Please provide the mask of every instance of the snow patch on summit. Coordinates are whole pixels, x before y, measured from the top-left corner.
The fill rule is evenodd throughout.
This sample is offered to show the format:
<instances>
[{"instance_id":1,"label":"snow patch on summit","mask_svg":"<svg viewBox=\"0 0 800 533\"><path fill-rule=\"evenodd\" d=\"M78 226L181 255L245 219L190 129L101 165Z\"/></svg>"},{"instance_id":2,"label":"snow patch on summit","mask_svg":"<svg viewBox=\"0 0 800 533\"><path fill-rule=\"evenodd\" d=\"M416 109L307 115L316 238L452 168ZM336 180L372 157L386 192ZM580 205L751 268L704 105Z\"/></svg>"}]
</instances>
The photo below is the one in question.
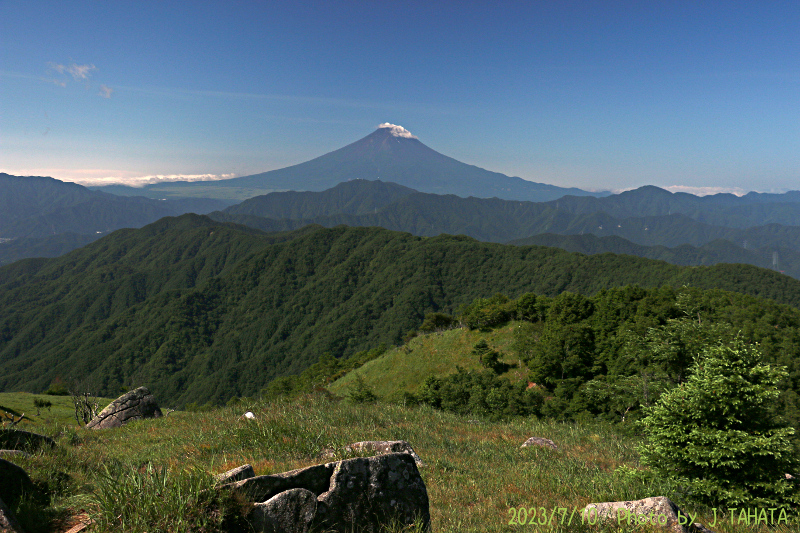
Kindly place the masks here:
<instances>
[{"instance_id":1,"label":"snow patch on summit","mask_svg":"<svg viewBox=\"0 0 800 533\"><path fill-rule=\"evenodd\" d=\"M413 135L407 130L401 126L388 123L383 123L378 126L379 129L384 128L389 129L391 134L396 137L400 137L407 138L417 139L417 137Z\"/></svg>"}]
</instances>

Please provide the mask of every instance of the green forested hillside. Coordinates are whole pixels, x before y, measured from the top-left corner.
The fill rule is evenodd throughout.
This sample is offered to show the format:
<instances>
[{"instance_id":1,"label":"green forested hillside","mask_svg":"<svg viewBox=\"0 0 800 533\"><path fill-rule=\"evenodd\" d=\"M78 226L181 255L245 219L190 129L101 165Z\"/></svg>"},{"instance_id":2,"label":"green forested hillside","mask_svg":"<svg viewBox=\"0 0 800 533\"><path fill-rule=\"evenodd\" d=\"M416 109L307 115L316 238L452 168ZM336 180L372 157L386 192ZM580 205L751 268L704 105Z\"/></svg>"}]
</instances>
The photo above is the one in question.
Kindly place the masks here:
<instances>
[{"instance_id":1,"label":"green forested hillside","mask_svg":"<svg viewBox=\"0 0 800 533\"><path fill-rule=\"evenodd\" d=\"M96 240L103 236L99 234L62 233L54 236L39 238L21 238L0 242L0 265L11 263L18 260L33 257L57 257Z\"/></svg>"},{"instance_id":2,"label":"green forested hillside","mask_svg":"<svg viewBox=\"0 0 800 533\"><path fill-rule=\"evenodd\" d=\"M164 219L139 230L121 230L58 259L22 260L0 270L0 390L43 391L57 376L66 381L81 379L96 392L113 396L121 387L145 384L166 402L223 401L233 396L252 395L278 375L301 372L327 351L337 357L383 344L396 344L431 311L451 312L476 298L503 292L513 297L528 292L553 296L565 291L592 294L609 287L636 284L647 287L666 285L728 289L800 307L800 281L776 273L743 265L686 268L644 259L606 254L587 256L554 249L481 243L462 236L419 237L377 228L307 228L291 234L266 235L248 228L222 224L200 215Z\"/></svg>"},{"instance_id":3,"label":"green forested hillside","mask_svg":"<svg viewBox=\"0 0 800 533\"><path fill-rule=\"evenodd\" d=\"M617 422L638 417L643 406L654 403L659 394L685 381L689 367L705 345L736 337L758 346L768 362L786 366L789 375L781 384L780 408L795 426L800 422L800 309L727 291L667 287L647 289L631 286L601 291L590 297L567 293L551 298L527 293L515 301L501 298L474 302L447 330L420 335L401 347L389 350L332 382L328 388L334 393L345 397L359 385L376 393L381 400L418 401L468 415L530 414L514 410L507 402L521 399L511 391L510 397L497 399L495 409L488 408L485 394L504 381L540 396L534 415L574 420L589 415ZM501 364L496 371L483 368L474 348L481 340L498 353ZM474 319L480 315L496 319L480 327ZM529 390L526 386L534 382L538 385ZM474 328L455 326L470 323Z\"/></svg>"}]
</instances>

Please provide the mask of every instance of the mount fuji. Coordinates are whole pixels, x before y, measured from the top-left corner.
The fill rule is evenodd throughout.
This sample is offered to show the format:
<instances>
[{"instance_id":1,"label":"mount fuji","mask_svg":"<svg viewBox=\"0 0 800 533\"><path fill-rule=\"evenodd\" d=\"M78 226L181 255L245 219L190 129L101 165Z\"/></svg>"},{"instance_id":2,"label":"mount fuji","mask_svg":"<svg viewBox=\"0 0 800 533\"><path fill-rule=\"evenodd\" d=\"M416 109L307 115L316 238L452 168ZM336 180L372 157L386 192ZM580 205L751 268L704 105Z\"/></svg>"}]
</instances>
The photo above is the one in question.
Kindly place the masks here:
<instances>
[{"instance_id":1,"label":"mount fuji","mask_svg":"<svg viewBox=\"0 0 800 533\"><path fill-rule=\"evenodd\" d=\"M269 192L286 190L303 191L321 191L329 189L340 183L355 179L378 180L396 183L422 192L484 198L496 197L509 200L546 201L557 199L566 195L585 196L606 196L611 193L594 193L575 188L566 188L524 180L463 163L429 148L403 127L385 122L372 133L349 145L306 162L284 168L248 176L216 181L161 183L135 189L137 195L148 194L179 196L204 196L244 199ZM121 187L103 188L116 194L130 194Z\"/></svg>"}]
</instances>

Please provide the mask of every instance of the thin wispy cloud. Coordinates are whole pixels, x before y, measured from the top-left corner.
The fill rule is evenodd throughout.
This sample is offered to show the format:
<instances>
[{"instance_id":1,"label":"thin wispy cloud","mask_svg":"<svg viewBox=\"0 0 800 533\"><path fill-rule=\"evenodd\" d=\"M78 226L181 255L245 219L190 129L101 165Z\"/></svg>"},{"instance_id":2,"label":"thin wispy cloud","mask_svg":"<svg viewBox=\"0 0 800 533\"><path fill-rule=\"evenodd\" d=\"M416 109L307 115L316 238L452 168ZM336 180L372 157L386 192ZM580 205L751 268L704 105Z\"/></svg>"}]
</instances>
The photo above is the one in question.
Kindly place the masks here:
<instances>
[{"instance_id":1,"label":"thin wispy cloud","mask_svg":"<svg viewBox=\"0 0 800 533\"><path fill-rule=\"evenodd\" d=\"M45 176L54 178L61 181L77 183L86 186L123 185L134 187L141 187L153 184L178 181L213 181L234 178L238 175L233 173L215 174L171 174L167 175L155 174L144 175L136 172L116 169L92 168L75 169L61 168L11 168L0 166L0 172L18 176Z\"/></svg>"},{"instance_id":2,"label":"thin wispy cloud","mask_svg":"<svg viewBox=\"0 0 800 533\"><path fill-rule=\"evenodd\" d=\"M182 181L214 181L235 178L236 174L173 174L169 175L122 176L124 175L95 177L80 177L64 180L71 181L87 186L122 185L133 187L142 187L149 185L160 183Z\"/></svg>"},{"instance_id":3,"label":"thin wispy cloud","mask_svg":"<svg viewBox=\"0 0 800 533\"><path fill-rule=\"evenodd\" d=\"M49 62L48 65L51 69L61 74L68 73L76 80L84 80L89 78L92 71L97 70L94 64L77 65L75 62L68 65L58 64L53 62Z\"/></svg>"},{"instance_id":4,"label":"thin wispy cloud","mask_svg":"<svg viewBox=\"0 0 800 533\"><path fill-rule=\"evenodd\" d=\"M737 196L744 196L748 191L738 187L717 187L711 186L703 187L680 185L671 185L663 188L673 193L682 192L692 194L698 196L702 196L725 193L733 194Z\"/></svg>"},{"instance_id":5,"label":"thin wispy cloud","mask_svg":"<svg viewBox=\"0 0 800 533\"><path fill-rule=\"evenodd\" d=\"M119 90L144 94L169 97L206 97L237 100L269 101L350 108L369 109L397 112L407 112L411 111L431 113L437 115L454 115L463 114L464 109L445 105L426 105L406 102L357 100L345 98L302 95L256 93L194 89L182 89L166 87L156 87L116 86Z\"/></svg>"},{"instance_id":6,"label":"thin wispy cloud","mask_svg":"<svg viewBox=\"0 0 800 533\"><path fill-rule=\"evenodd\" d=\"M103 97L104 98L111 98L112 92L113 94L113 89L105 85L101 85L99 95Z\"/></svg>"},{"instance_id":7,"label":"thin wispy cloud","mask_svg":"<svg viewBox=\"0 0 800 533\"><path fill-rule=\"evenodd\" d=\"M66 82L62 80L37 76L15 72L0 70L0 77L4 77L21 79L36 80L57 85L62 87L66 87Z\"/></svg>"}]
</instances>

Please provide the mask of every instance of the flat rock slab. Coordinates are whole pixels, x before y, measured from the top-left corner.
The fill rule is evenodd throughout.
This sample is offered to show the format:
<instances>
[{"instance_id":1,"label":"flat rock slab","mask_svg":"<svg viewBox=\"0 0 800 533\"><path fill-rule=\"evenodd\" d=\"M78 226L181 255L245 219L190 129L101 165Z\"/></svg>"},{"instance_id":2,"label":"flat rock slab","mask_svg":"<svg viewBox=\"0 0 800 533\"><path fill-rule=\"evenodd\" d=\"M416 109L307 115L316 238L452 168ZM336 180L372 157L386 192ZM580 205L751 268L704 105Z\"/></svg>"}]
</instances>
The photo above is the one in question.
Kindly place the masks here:
<instances>
[{"instance_id":1,"label":"flat rock slab","mask_svg":"<svg viewBox=\"0 0 800 533\"><path fill-rule=\"evenodd\" d=\"M131 421L146 418L157 418L163 416L153 396L146 387L140 387L121 396L104 409L84 427L88 429L99 429L119 427Z\"/></svg>"},{"instance_id":2,"label":"flat rock slab","mask_svg":"<svg viewBox=\"0 0 800 533\"><path fill-rule=\"evenodd\" d=\"M393 453L406 453L412 456L415 462L419 466L424 466L424 464L408 442L403 440L396 441L364 441L351 444L345 446L345 451L351 452L356 451L372 452L378 455L383 455Z\"/></svg>"},{"instance_id":3,"label":"flat rock slab","mask_svg":"<svg viewBox=\"0 0 800 533\"><path fill-rule=\"evenodd\" d=\"M522 444L521 447L527 447L531 446L546 447L554 450L558 450L557 446L552 440L544 438L538 437L531 437Z\"/></svg>"},{"instance_id":4,"label":"flat rock slab","mask_svg":"<svg viewBox=\"0 0 800 533\"><path fill-rule=\"evenodd\" d=\"M8 450L19 450L32 453L44 448L53 448L57 445L52 438L37 433L11 428L0 429L0 448Z\"/></svg>"},{"instance_id":5,"label":"flat rock slab","mask_svg":"<svg viewBox=\"0 0 800 533\"><path fill-rule=\"evenodd\" d=\"M264 502L284 491L300 488L310 491L317 496L327 491L330 486L330 480L335 468L336 463L329 463L293 470L288 472L277 474L258 476L220 486L220 490L233 490L251 502Z\"/></svg>"},{"instance_id":6,"label":"flat rock slab","mask_svg":"<svg viewBox=\"0 0 800 533\"><path fill-rule=\"evenodd\" d=\"M613 520L620 525L648 525L661 528L665 531L672 533L707 533L711 531L698 523L689 523L690 515L679 509L669 498L661 496L632 501L593 503L586 506L582 512L585 520L594 523L595 517L599 520Z\"/></svg>"},{"instance_id":7,"label":"flat rock slab","mask_svg":"<svg viewBox=\"0 0 800 533\"><path fill-rule=\"evenodd\" d=\"M255 531L261 533L307 533L316 514L317 502L317 496L311 491L300 488L285 491L271 498L265 502L256 504L249 516L250 522Z\"/></svg>"}]
</instances>

